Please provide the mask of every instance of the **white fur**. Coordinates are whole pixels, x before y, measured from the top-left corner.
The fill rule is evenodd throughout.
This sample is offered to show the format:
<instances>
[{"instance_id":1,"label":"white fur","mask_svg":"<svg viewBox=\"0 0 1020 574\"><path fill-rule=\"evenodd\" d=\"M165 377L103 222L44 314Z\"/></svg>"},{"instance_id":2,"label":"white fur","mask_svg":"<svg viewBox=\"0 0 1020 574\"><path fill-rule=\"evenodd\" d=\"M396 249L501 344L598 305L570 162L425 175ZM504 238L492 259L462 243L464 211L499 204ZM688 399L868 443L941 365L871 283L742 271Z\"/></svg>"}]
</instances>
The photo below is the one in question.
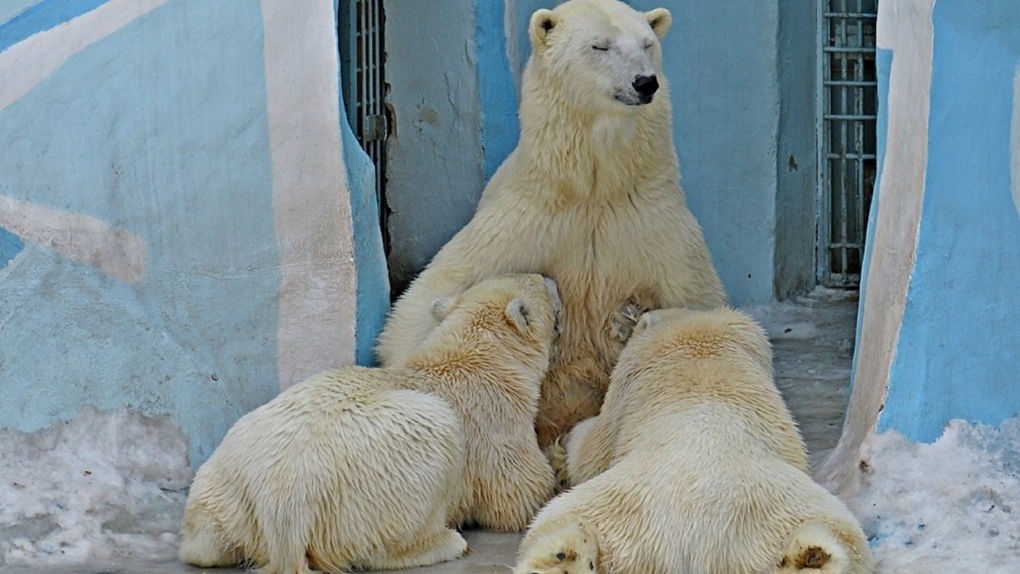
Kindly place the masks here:
<instances>
[{"instance_id":1,"label":"white fur","mask_svg":"<svg viewBox=\"0 0 1020 574\"><path fill-rule=\"evenodd\" d=\"M661 74L662 54L659 40L667 33L672 20L668 10L660 9L642 15L614 1L569 2L562 5L555 11L539 10L532 16L529 29L533 51L548 63L547 72L573 80L562 86L561 94L592 110L615 114L619 113L619 104L638 105L639 97L632 84L637 77ZM598 73L577 74L578 67ZM650 26L651 21L656 24L655 30Z\"/></svg>"},{"instance_id":2,"label":"white fur","mask_svg":"<svg viewBox=\"0 0 1020 574\"><path fill-rule=\"evenodd\" d=\"M402 369L343 368L321 373L285 391L265 405L240 418L196 475L185 510L180 559L201 567L228 566L250 561L268 574L305 574L312 568L336 573L354 568L393 569L428 565L462 556L468 547L460 534L448 527L470 522L501 530L521 530L553 492L553 472L538 446L534 432L540 381L546 369L556 328L555 287L536 274L487 279L453 299L434 306L442 321Z\"/></svg>"},{"instance_id":3,"label":"white fur","mask_svg":"<svg viewBox=\"0 0 1020 574\"><path fill-rule=\"evenodd\" d=\"M640 321L619 360L601 414L579 425L564 440L572 489L551 501L537 516L522 544L516 574L572 572L550 563L550 551L572 553L593 560L599 571L626 574L660 572L752 574L773 573L868 574L875 572L870 551L856 519L838 499L812 480L807 471L807 455L797 428L772 381L771 352L765 332L748 316L728 309L709 311L663 310L650 313ZM598 539L596 550L582 543L585 538Z\"/></svg>"},{"instance_id":4,"label":"white fur","mask_svg":"<svg viewBox=\"0 0 1020 574\"><path fill-rule=\"evenodd\" d=\"M615 0L571 0L550 11L540 11L532 18L530 31L535 47L523 79L520 143L488 183L474 218L443 248L397 302L376 348L384 366L402 365L436 324L428 308L435 298L457 294L483 278L507 272L533 271L556 279L563 302L563 327L543 389L538 428L540 444L547 445L578 421L596 414L608 383L609 373L622 346L611 330L613 315L620 306L635 300L643 309L671 306L709 308L725 304L726 297L707 250L700 227L688 208L679 183L678 163L672 138L668 83L662 73L660 38L669 28L669 12L661 9L642 14ZM647 105L628 105L636 76L654 73L660 87ZM609 47L605 52L592 49L594 45Z\"/></svg>"}]
</instances>

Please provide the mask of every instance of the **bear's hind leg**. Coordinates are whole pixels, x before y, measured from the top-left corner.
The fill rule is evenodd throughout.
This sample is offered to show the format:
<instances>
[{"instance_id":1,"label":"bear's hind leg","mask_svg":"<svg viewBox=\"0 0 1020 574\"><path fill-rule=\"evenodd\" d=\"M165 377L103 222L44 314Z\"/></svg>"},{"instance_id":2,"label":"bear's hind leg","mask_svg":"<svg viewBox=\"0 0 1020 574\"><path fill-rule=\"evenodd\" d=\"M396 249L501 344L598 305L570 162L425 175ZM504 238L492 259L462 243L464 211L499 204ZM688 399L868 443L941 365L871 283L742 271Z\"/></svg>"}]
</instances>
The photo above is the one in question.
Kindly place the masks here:
<instances>
[{"instance_id":1,"label":"bear's hind leg","mask_svg":"<svg viewBox=\"0 0 1020 574\"><path fill-rule=\"evenodd\" d=\"M267 556L266 563L258 570L262 574L307 574L311 572L308 562L308 543L313 517L310 510L294 502L296 500L308 500L313 497L305 496L303 490L307 485L300 481L294 484L295 492L289 497L281 497L271 503L257 504L256 513L258 524L262 531Z\"/></svg>"},{"instance_id":2,"label":"bear's hind leg","mask_svg":"<svg viewBox=\"0 0 1020 574\"><path fill-rule=\"evenodd\" d=\"M299 558L295 556L280 556L274 555L270 550L270 558L269 562L255 569L258 574L312 574L313 570L309 567L308 561L306 555L302 554ZM323 570L329 572L329 568ZM340 570L337 574L344 571Z\"/></svg>"},{"instance_id":3,"label":"bear's hind leg","mask_svg":"<svg viewBox=\"0 0 1020 574\"><path fill-rule=\"evenodd\" d=\"M237 552L224 548L211 522L203 519L206 517L190 515L186 518L181 545L178 554L179 559L185 563L204 568L227 567L239 564L242 558Z\"/></svg>"},{"instance_id":4,"label":"bear's hind leg","mask_svg":"<svg viewBox=\"0 0 1020 574\"><path fill-rule=\"evenodd\" d=\"M544 528L542 535L537 537L530 533L531 542L526 538L527 549L523 546L515 572L522 572L548 574L568 574L579 573L590 574L599 570L599 544L595 531L588 522L576 516L566 516L560 519L561 523L552 528ZM542 528L546 525L536 525L532 528Z\"/></svg>"},{"instance_id":5,"label":"bear's hind leg","mask_svg":"<svg viewBox=\"0 0 1020 574\"><path fill-rule=\"evenodd\" d=\"M499 465L486 469L481 487L485 490L478 496L478 502L474 510L474 517L479 525L490 530L517 532L524 531L537 513L556 493L556 479L555 472L545 454L531 441L508 447L508 453L501 457Z\"/></svg>"},{"instance_id":6,"label":"bear's hind leg","mask_svg":"<svg viewBox=\"0 0 1020 574\"><path fill-rule=\"evenodd\" d=\"M430 537L420 537L407 544L389 551L387 555L367 565L369 569L391 570L429 566L459 558L465 555L468 550L467 543L461 534L454 530L445 528Z\"/></svg>"},{"instance_id":7,"label":"bear's hind leg","mask_svg":"<svg viewBox=\"0 0 1020 574\"><path fill-rule=\"evenodd\" d=\"M855 537L849 528L842 534L823 521L810 520L799 526L790 536L783 554L775 570L775 574L790 574L800 572L808 572L820 574L854 574L875 572L869 555L866 551L866 542L861 541L860 548L865 548L865 552L859 552L846 542Z\"/></svg>"}]
</instances>

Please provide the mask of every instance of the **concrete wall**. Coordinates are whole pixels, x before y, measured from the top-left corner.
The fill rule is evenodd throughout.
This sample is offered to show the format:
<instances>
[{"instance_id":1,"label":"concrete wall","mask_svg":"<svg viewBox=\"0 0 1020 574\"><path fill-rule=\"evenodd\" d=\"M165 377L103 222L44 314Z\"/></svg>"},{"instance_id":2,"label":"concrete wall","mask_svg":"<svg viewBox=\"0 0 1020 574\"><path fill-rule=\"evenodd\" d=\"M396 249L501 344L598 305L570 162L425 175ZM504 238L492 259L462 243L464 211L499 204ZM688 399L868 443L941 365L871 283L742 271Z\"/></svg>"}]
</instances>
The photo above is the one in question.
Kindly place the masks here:
<instances>
[{"instance_id":1,"label":"concrete wall","mask_svg":"<svg viewBox=\"0 0 1020 574\"><path fill-rule=\"evenodd\" d=\"M817 216L819 211L818 116L817 102L819 65L817 42L818 2L781 2L779 3L778 58L779 90L779 120L776 159L776 221L774 241L774 293L780 299L810 290L816 283Z\"/></svg>"},{"instance_id":2,"label":"concrete wall","mask_svg":"<svg viewBox=\"0 0 1020 574\"><path fill-rule=\"evenodd\" d=\"M4 3L0 18L0 248L0 425L29 433L72 418L87 404L106 410L128 408L149 415L170 415L189 437L191 464L200 465L235 419L314 371L367 357L384 308L376 291L386 289L378 240L363 230L355 246L352 215L371 211L371 174L360 151L341 135L335 15L330 4L312 3L296 8L282 0L224 3L193 0L41 1Z\"/></svg>"},{"instance_id":3,"label":"concrete wall","mask_svg":"<svg viewBox=\"0 0 1020 574\"><path fill-rule=\"evenodd\" d=\"M676 1L672 2L633 2L644 11L658 5L668 5L674 16L674 25L664 42L665 73L670 77L674 107L674 136L679 156L682 181L691 209L704 228L706 241L732 302L739 305L769 301L773 298L774 238L776 227L777 151L779 116L778 64L777 59L778 1L736 0L727 2Z\"/></svg>"},{"instance_id":4,"label":"concrete wall","mask_svg":"<svg viewBox=\"0 0 1020 574\"><path fill-rule=\"evenodd\" d=\"M702 2L690 0L633 0L630 4L642 11L664 6L673 12L674 25L663 44L665 71L671 81L675 139L680 160L683 185L732 300L738 304L760 303L814 286L815 148L815 4L749 0ZM520 76L531 50L526 27L535 9L557 5L556 0L438 0L427 5L392 1L387 3L387 74L396 128L390 143L387 195L390 209L391 279L402 286L470 218L483 184L518 142L517 105Z\"/></svg>"},{"instance_id":5,"label":"concrete wall","mask_svg":"<svg viewBox=\"0 0 1020 574\"><path fill-rule=\"evenodd\" d=\"M1020 367L1020 307L1016 290L1020 278L1020 102L1020 4L1006 2L952 0L915 0L881 3L878 24L879 60L879 180L871 215L852 398L843 437L821 474L838 489L853 485L857 454L870 432L896 430L914 441L934 441L953 417L992 425L1020 413L1020 393L1016 392Z\"/></svg>"},{"instance_id":6,"label":"concrete wall","mask_svg":"<svg viewBox=\"0 0 1020 574\"><path fill-rule=\"evenodd\" d=\"M389 258L390 276L395 288L399 289L423 267L446 241L470 219L483 187L482 154L480 139L481 118L475 50L475 13L464 0L434 0L427 3L410 3L403 0L388 0L383 3L386 14L386 72L391 110L391 136L387 142L387 189L388 225L391 253Z\"/></svg>"}]
</instances>

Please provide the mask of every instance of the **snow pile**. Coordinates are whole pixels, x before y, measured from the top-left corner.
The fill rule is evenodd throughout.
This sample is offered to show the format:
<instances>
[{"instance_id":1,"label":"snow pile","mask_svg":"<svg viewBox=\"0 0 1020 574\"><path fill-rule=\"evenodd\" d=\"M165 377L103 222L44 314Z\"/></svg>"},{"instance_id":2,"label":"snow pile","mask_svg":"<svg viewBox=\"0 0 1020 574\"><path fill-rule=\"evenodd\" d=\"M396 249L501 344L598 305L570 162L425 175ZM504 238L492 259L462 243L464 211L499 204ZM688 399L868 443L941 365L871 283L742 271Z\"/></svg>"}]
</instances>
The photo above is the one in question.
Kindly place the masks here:
<instances>
[{"instance_id":1,"label":"snow pile","mask_svg":"<svg viewBox=\"0 0 1020 574\"><path fill-rule=\"evenodd\" d=\"M172 558L176 552L180 519L192 475L187 459L187 443L180 429L166 418L151 418L124 411L102 413L89 408L73 421L31 434L0 430L0 565L29 565L36 567L132 556L155 560Z\"/></svg>"},{"instance_id":2,"label":"snow pile","mask_svg":"<svg viewBox=\"0 0 1020 574\"><path fill-rule=\"evenodd\" d=\"M862 451L863 488L849 501L870 540L879 571L900 574L946 572L957 574L987 574L1020 572L1020 418L1013 418L997 428L955 420L950 422L940 439L932 444L910 443L895 431L871 436Z\"/></svg>"}]
</instances>

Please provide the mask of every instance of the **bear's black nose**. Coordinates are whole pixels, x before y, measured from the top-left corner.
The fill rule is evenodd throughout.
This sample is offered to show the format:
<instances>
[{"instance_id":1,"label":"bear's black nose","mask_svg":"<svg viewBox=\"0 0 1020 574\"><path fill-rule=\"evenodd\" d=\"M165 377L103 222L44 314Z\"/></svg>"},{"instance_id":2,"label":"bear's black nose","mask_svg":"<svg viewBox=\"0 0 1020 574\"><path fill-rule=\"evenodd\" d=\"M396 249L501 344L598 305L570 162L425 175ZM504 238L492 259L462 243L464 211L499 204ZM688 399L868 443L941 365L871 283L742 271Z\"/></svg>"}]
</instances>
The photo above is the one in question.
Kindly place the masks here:
<instances>
[{"instance_id":1,"label":"bear's black nose","mask_svg":"<svg viewBox=\"0 0 1020 574\"><path fill-rule=\"evenodd\" d=\"M636 92L640 95L643 100L650 101L652 96L657 90L659 88L659 84L655 75L648 76L640 75L633 81L632 85Z\"/></svg>"}]
</instances>

